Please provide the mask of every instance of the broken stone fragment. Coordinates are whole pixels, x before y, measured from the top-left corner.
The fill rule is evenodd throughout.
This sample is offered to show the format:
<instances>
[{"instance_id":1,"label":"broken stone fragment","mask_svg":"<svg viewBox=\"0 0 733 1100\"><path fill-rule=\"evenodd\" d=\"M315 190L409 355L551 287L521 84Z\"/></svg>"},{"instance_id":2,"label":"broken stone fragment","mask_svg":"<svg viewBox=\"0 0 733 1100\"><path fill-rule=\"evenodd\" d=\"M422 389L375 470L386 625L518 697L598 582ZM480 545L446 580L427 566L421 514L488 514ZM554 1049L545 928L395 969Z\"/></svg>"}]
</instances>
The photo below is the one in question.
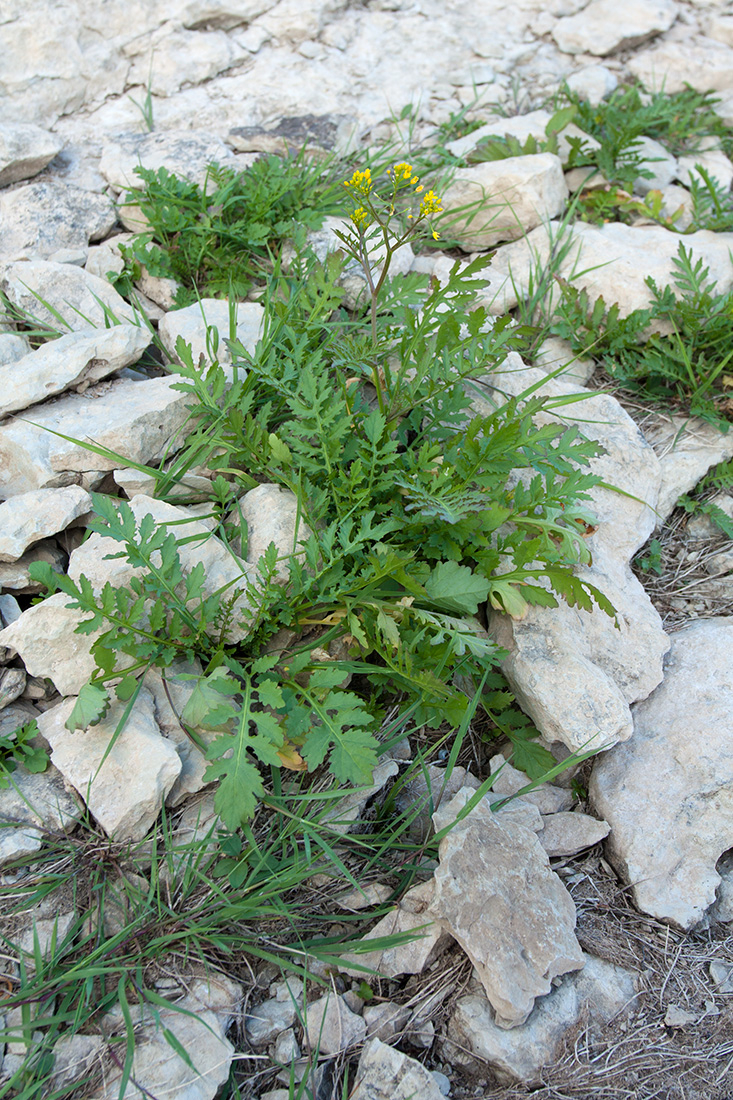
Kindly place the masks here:
<instances>
[{"instance_id":1,"label":"broken stone fragment","mask_svg":"<svg viewBox=\"0 0 733 1100\"><path fill-rule=\"evenodd\" d=\"M443 1100L443 1095L434 1077L421 1063L374 1037L365 1043L359 1063L354 1090L350 1095L350 1100L416 1100Z\"/></svg>"},{"instance_id":2,"label":"broken stone fragment","mask_svg":"<svg viewBox=\"0 0 733 1100\"><path fill-rule=\"evenodd\" d=\"M105 718L95 726L72 732L64 726L76 702L74 698L66 699L40 716L38 720L39 729L52 748L52 761L67 781L75 788L106 833L117 840L138 840L145 836L158 817L165 799L181 770L181 760L173 745L162 736L155 720L154 701L150 692L142 688L125 723L119 729L127 704L114 702Z\"/></svg>"},{"instance_id":3,"label":"broken stone fragment","mask_svg":"<svg viewBox=\"0 0 733 1100\"><path fill-rule=\"evenodd\" d=\"M543 828L537 835L542 846L550 857L557 857L574 855L600 842L608 836L610 829L608 823L592 816L577 812L559 812L542 816Z\"/></svg>"},{"instance_id":4,"label":"broken stone fragment","mask_svg":"<svg viewBox=\"0 0 733 1100\"><path fill-rule=\"evenodd\" d=\"M550 992L553 978L583 966L583 956L574 932L576 917L573 899L550 867L549 860L534 831L508 817L493 813L486 797L440 841L438 867L435 873L435 890L428 911L461 945L473 962L500 1027L511 1028L525 1022L537 997ZM465 806L474 792L464 789L434 817L436 829L444 828Z\"/></svg>"},{"instance_id":5,"label":"broken stone fragment","mask_svg":"<svg viewBox=\"0 0 733 1100\"><path fill-rule=\"evenodd\" d=\"M356 977L365 977L365 969L389 977L405 974L420 974L451 944L451 936L436 922L428 911L428 906L433 895L434 885L431 879L407 891L398 906L379 921L361 941L366 946L370 940L388 937L401 932L414 932L416 938L412 941L391 947L362 952L352 952L341 956L339 967L341 971Z\"/></svg>"},{"instance_id":6,"label":"broken stone fragment","mask_svg":"<svg viewBox=\"0 0 733 1100\"><path fill-rule=\"evenodd\" d=\"M15 562L23 555L27 548L42 539L60 532L91 510L92 502L89 493L79 486L70 486L63 488L38 490L16 496L0 504L0 562Z\"/></svg>"},{"instance_id":7,"label":"broken stone fragment","mask_svg":"<svg viewBox=\"0 0 733 1100\"><path fill-rule=\"evenodd\" d=\"M733 617L694 621L673 635L663 682L648 699L633 708L634 732L630 741L603 754L594 765L589 788L592 806L612 826L606 850L641 911L689 930L714 902L721 877L716 870L717 859L730 848L733 835L733 747L730 732L733 721Z\"/></svg>"},{"instance_id":8,"label":"broken stone fragment","mask_svg":"<svg viewBox=\"0 0 733 1100\"><path fill-rule=\"evenodd\" d=\"M593 956L586 955L583 971L567 976L551 992L539 999L525 1023L509 1030L499 1025L489 1002L481 991L459 998L448 1026L448 1038L444 1046L445 1055L452 1063L467 1064L473 1060L465 1056L469 1051L490 1065L492 1071L501 1082L520 1081L527 1085L540 1084L540 1070L558 1056L565 1034L583 1017L597 1033L612 1019L625 1010L633 1010L637 1003L635 976L629 971Z\"/></svg>"},{"instance_id":9,"label":"broken stone fragment","mask_svg":"<svg viewBox=\"0 0 733 1100\"><path fill-rule=\"evenodd\" d=\"M306 1008L306 1033L310 1049L317 1050L319 1054L334 1055L363 1040L366 1034L366 1026L363 1018L352 1011L345 1002L344 998L330 991Z\"/></svg>"}]
</instances>

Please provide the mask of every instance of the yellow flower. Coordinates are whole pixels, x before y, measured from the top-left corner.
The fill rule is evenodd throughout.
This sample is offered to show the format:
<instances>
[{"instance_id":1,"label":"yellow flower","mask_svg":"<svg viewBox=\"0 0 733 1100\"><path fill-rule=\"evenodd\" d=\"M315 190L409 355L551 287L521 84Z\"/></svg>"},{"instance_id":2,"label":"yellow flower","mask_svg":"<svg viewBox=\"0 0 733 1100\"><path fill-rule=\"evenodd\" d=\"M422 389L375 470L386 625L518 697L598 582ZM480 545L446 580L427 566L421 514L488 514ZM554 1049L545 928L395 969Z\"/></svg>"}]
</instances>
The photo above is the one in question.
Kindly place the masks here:
<instances>
[{"instance_id":1,"label":"yellow flower","mask_svg":"<svg viewBox=\"0 0 733 1100\"><path fill-rule=\"evenodd\" d=\"M437 241L439 238L439 233L433 230L432 235L433 239Z\"/></svg>"},{"instance_id":2,"label":"yellow flower","mask_svg":"<svg viewBox=\"0 0 733 1100\"><path fill-rule=\"evenodd\" d=\"M412 177L412 166L405 162L401 162L394 165L392 169L387 173L394 177L395 182L404 181L410 181ZM412 181L417 183L417 177Z\"/></svg>"},{"instance_id":3,"label":"yellow flower","mask_svg":"<svg viewBox=\"0 0 733 1100\"><path fill-rule=\"evenodd\" d=\"M367 228L372 223L372 218L369 212L362 206L360 206L352 212L351 219L357 230L361 231Z\"/></svg>"},{"instance_id":4,"label":"yellow flower","mask_svg":"<svg viewBox=\"0 0 733 1100\"><path fill-rule=\"evenodd\" d=\"M344 186L353 189L358 195L366 196L371 192L372 188L371 172L368 167L363 171L355 170L350 180L344 182Z\"/></svg>"},{"instance_id":5,"label":"yellow flower","mask_svg":"<svg viewBox=\"0 0 733 1100\"><path fill-rule=\"evenodd\" d=\"M417 194L421 193L424 189L423 185L421 185L416 188L416 192Z\"/></svg>"},{"instance_id":6,"label":"yellow flower","mask_svg":"<svg viewBox=\"0 0 733 1100\"><path fill-rule=\"evenodd\" d=\"M429 190L423 197L420 204L420 217L427 217L433 214L441 212L443 210L440 199L436 196L433 190Z\"/></svg>"}]
</instances>

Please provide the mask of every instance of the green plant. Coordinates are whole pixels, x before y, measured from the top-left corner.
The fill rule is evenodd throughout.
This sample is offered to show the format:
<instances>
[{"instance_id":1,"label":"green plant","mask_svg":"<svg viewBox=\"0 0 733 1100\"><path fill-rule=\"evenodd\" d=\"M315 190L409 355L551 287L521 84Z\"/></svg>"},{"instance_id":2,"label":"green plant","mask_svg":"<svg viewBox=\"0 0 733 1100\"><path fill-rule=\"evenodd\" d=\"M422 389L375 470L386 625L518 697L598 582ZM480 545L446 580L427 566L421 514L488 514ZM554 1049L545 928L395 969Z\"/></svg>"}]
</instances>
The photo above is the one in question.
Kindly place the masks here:
<instances>
[{"instance_id":1,"label":"green plant","mask_svg":"<svg viewBox=\"0 0 733 1100\"><path fill-rule=\"evenodd\" d=\"M663 571L662 556L662 547L660 541L656 538L652 538L649 543L645 553L637 556L634 563L645 573L652 572L658 575L662 575Z\"/></svg>"},{"instance_id":2,"label":"green plant","mask_svg":"<svg viewBox=\"0 0 733 1100\"><path fill-rule=\"evenodd\" d=\"M602 297L591 304L588 295L565 281L561 281L562 299L551 327L553 332L568 339L578 354L589 353L602 362L606 370L625 387L642 391L654 400L682 402L693 413L722 424L726 430L731 401L727 395L732 376L727 372L733 355L733 292L718 295L701 258L696 261L681 241L674 264L674 287L659 288L651 277L645 281L652 292L652 304L647 308L633 311L625 317L621 316L618 305L607 306Z\"/></svg>"},{"instance_id":3,"label":"green plant","mask_svg":"<svg viewBox=\"0 0 733 1100\"><path fill-rule=\"evenodd\" d=\"M12 774L20 763L29 772L36 773L45 771L49 762L47 750L37 744L39 733L36 722L32 720L10 733L0 735L0 789L6 788L12 785Z\"/></svg>"},{"instance_id":4,"label":"green plant","mask_svg":"<svg viewBox=\"0 0 733 1100\"><path fill-rule=\"evenodd\" d=\"M573 563L588 560L583 536L590 518L582 501L598 479L581 470L599 448L557 422L536 427L534 417L557 403L529 393L479 417L472 408L470 386L499 365L514 341L507 319L488 324L484 309L471 309L482 261L455 268L442 289L417 274L391 281L386 273L390 254L412 229L393 230L403 187L416 188L410 165L397 164L388 178L388 198L378 201L366 172L348 181L358 203L343 244L361 260L371 301L368 318L350 318L338 308L343 257L322 264L304 255L288 277L276 269L265 296L266 330L254 356L231 344L239 372L233 386L215 361L204 374L179 341L181 388L192 395L197 428L191 461L206 462L230 488L229 507L253 479L275 483L293 494L305 529L287 559L285 584L274 545L259 561L257 578L241 579L252 613L243 620L233 591L204 596L202 566L184 574L174 533L146 518L138 525L125 502L96 497L93 529L120 543L120 554L140 571L127 589L107 586L98 597L83 576L78 583L34 565L35 578L66 593L85 615L82 631L104 631L92 648L98 670L80 697L69 724L83 728L102 717L122 663L130 665L113 691L131 707L146 667L168 667L177 656L199 657L206 668L182 717L193 735L210 730L208 778L219 780L216 807L231 830L251 817L265 790L261 769L328 767L339 782L368 782L380 748L376 735L386 701L399 696L421 725L458 727L470 702L457 683L483 680L501 657L475 618L484 603L521 618L530 603L555 606L556 595L590 610L594 603L613 613L604 597L573 574ZM386 254L379 277L372 276L372 239L378 236ZM294 641L269 653L266 643L284 628L293 632ZM425 220L440 204L430 191L418 200ZM515 722L512 740L529 740L536 732ZM245 642L233 644L229 627L245 623ZM339 645L341 656L329 658L328 645ZM527 479L507 480L519 469ZM227 541L226 522L217 531Z\"/></svg>"},{"instance_id":5,"label":"green plant","mask_svg":"<svg viewBox=\"0 0 733 1100\"><path fill-rule=\"evenodd\" d=\"M135 169L145 185L142 190L129 192L126 201L137 204L152 228L136 237L124 250L128 277L134 278L141 264L153 275L175 279L178 284L177 305L186 305L201 297L245 297L255 282L272 269L272 258L297 227L318 228L327 214L338 212L337 167L333 158L322 161L310 159L304 150L292 157L264 156L242 172L212 165L203 185L180 179L166 170Z\"/></svg>"},{"instance_id":6,"label":"green plant","mask_svg":"<svg viewBox=\"0 0 733 1100\"><path fill-rule=\"evenodd\" d=\"M685 494L679 498L677 505L690 515L706 515L719 530L730 539L733 539L733 520L714 500L710 499L710 495L733 490L733 460L713 467L697 485L693 493Z\"/></svg>"}]
</instances>

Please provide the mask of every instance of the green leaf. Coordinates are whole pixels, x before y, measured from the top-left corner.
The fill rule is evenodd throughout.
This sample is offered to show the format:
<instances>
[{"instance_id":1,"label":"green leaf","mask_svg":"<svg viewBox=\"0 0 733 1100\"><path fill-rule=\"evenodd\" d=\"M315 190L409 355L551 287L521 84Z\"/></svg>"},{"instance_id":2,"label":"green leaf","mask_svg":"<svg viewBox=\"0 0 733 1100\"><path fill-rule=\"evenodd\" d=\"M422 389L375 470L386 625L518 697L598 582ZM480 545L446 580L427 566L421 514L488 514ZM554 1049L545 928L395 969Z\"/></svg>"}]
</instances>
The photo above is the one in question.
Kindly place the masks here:
<instances>
[{"instance_id":1,"label":"green leaf","mask_svg":"<svg viewBox=\"0 0 733 1100\"><path fill-rule=\"evenodd\" d=\"M110 698L107 690L98 684L91 682L83 686L80 691L70 715L64 726L71 731L88 728L97 724L103 720L109 710Z\"/></svg>"},{"instance_id":2,"label":"green leaf","mask_svg":"<svg viewBox=\"0 0 733 1100\"><path fill-rule=\"evenodd\" d=\"M487 579L476 574L469 568L454 561L441 562L433 568L424 585L426 591L433 602L446 610L472 614L476 613L480 604L486 601L491 586Z\"/></svg>"},{"instance_id":3,"label":"green leaf","mask_svg":"<svg viewBox=\"0 0 733 1100\"><path fill-rule=\"evenodd\" d=\"M511 761L515 767L526 774L533 780L541 779L549 770L556 766L557 762L552 754L546 749L532 740L509 731L509 735L513 749Z\"/></svg>"}]
</instances>

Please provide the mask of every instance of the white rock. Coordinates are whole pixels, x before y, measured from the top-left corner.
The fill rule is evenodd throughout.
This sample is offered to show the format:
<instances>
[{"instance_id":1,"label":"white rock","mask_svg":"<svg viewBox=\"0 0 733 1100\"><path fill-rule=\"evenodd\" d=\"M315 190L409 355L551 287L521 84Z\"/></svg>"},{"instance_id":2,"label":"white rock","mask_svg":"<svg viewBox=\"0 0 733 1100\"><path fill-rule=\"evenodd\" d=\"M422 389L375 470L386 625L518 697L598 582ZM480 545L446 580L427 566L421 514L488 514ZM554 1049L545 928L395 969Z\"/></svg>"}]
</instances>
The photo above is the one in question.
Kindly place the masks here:
<instances>
[{"instance_id":1,"label":"white rock","mask_svg":"<svg viewBox=\"0 0 733 1100\"><path fill-rule=\"evenodd\" d=\"M42 773L30 773L20 764L13 773L11 784L0 791L0 865L19 856L30 855L41 848L44 834L48 832L71 831L82 815L82 808L74 796L65 788L63 780L57 769L51 765Z\"/></svg>"},{"instance_id":2,"label":"white rock","mask_svg":"<svg viewBox=\"0 0 733 1100\"><path fill-rule=\"evenodd\" d=\"M239 525L244 520L247 534L246 559L253 571L271 543L277 546L279 563L275 576L279 580L286 580L288 576L288 560L298 549L299 543L308 539L312 533L299 515L299 506L294 494L272 483L262 483L242 496L227 518L228 522ZM239 547L239 539L233 542L235 550Z\"/></svg>"},{"instance_id":3,"label":"white rock","mask_svg":"<svg viewBox=\"0 0 733 1100\"><path fill-rule=\"evenodd\" d=\"M720 150L704 150L679 158L676 176L684 186L691 187L693 179L698 183L703 183L702 178L698 169L703 168L710 176L725 192L729 191L733 182L733 164L727 156Z\"/></svg>"},{"instance_id":4,"label":"white rock","mask_svg":"<svg viewBox=\"0 0 733 1100\"><path fill-rule=\"evenodd\" d=\"M585 1016L596 1036L600 1035L604 1026L626 1008L634 1006L636 995L634 976L622 968L586 954L583 971L565 977L558 987L540 999L524 1024L509 1030L500 1026L488 1001L481 993L472 993L459 999L448 1026L448 1040L445 1047L446 1056L460 1064L464 1059L464 1052L469 1051L488 1063L501 1083L517 1080L529 1085L541 1084L540 1069L558 1057L564 1035Z\"/></svg>"},{"instance_id":5,"label":"white rock","mask_svg":"<svg viewBox=\"0 0 733 1100\"><path fill-rule=\"evenodd\" d=\"M581 12L558 20L551 32L561 51L572 54L589 53L596 56L605 56L618 50L633 47L656 35L669 29L677 17L678 6L670 0L593 0Z\"/></svg>"},{"instance_id":6,"label":"white rock","mask_svg":"<svg viewBox=\"0 0 733 1100\"><path fill-rule=\"evenodd\" d=\"M365 945L369 940L387 937L400 932L414 932L420 936L413 941L389 948L341 955L339 969L356 977L363 978L367 969L391 978L403 974L422 973L450 944L451 938L432 918L427 909L433 895L434 885L432 880L408 890L397 907L378 922L362 940Z\"/></svg>"},{"instance_id":7,"label":"white rock","mask_svg":"<svg viewBox=\"0 0 733 1100\"><path fill-rule=\"evenodd\" d=\"M723 433L717 427L695 417L664 415L645 425L645 435L659 456L662 479L656 505L658 516L656 525L662 525L674 508L680 496L690 491L712 466L733 458L733 432Z\"/></svg>"},{"instance_id":8,"label":"white rock","mask_svg":"<svg viewBox=\"0 0 733 1100\"><path fill-rule=\"evenodd\" d=\"M75 520L91 510L91 496L77 485L59 489L44 489L18 496L0 504L0 562L15 562L29 546L41 539L64 530Z\"/></svg>"},{"instance_id":9,"label":"white rock","mask_svg":"<svg viewBox=\"0 0 733 1100\"><path fill-rule=\"evenodd\" d=\"M133 239L134 233L120 233L112 237L108 238L100 244L91 246L88 250L85 269L88 273L103 279L108 279L110 274L120 274L124 269L124 260L119 247L127 244Z\"/></svg>"},{"instance_id":10,"label":"white rock","mask_svg":"<svg viewBox=\"0 0 733 1100\"><path fill-rule=\"evenodd\" d=\"M575 71L568 76L566 82L569 88L582 98L587 100L594 106L600 104L604 98L613 92L618 85L618 77L603 65L591 65Z\"/></svg>"},{"instance_id":11,"label":"white rock","mask_svg":"<svg viewBox=\"0 0 733 1100\"><path fill-rule=\"evenodd\" d=\"M297 1016L296 1004L289 1000L268 999L250 1010L245 1018L245 1029L248 1041L255 1047L264 1046L271 1042L282 1032L291 1027L295 1023Z\"/></svg>"},{"instance_id":12,"label":"white rock","mask_svg":"<svg viewBox=\"0 0 733 1100\"><path fill-rule=\"evenodd\" d=\"M211 26L227 30L250 23L276 6L277 0L177 0L175 11L176 17L186 28L195 29L204 26Z\"/></svg>"},{"instance_id":13,"label":"white rock","mask_svg":"<svg viewBox=\"0 0 733 1100\"><path fill-rule=\"evenodd\" d=\"M54 332L65 326L71 331L106 328L106 319L108 315L120 322L136 323L135 312L109 283L74 265L54 263L49 261L36 260L11 262L0 275L0 286L14 307Z\"/></svg>"},{"instance_id":14,"label":"white rock","mask_svg":"<svg viewBox=\"0 0 733 1100\"><path fill-rule=\"evenodd\" d=\"M193 32L176 28L175 23L167 23L147 38L133 40L123 51L125 55L134 58L128 79L130 83L147 87L154 96L171 96L185 84L199 84L216 76L248 57L248 52L231 36L221 31L201 31Z\"/></svg>"},{"instance_id":15,"label":"white rock","mask_svg":"<svg viewBox=\"0 0 733 1100\"><path fill-rule=\"evenodd\" d=\"M68 395L34 409L31 421L14 420L0 423L0 498L6 498L39 488L82 481L87 472L113 469L120 466L120 459L143 464L155 464L165 452L170 453L172 438L180 446L183 442L181 431L188 417L189 395L172 389L173 380L166 377L139 381L124 379L102 382L100 390L82 395ZM85 449L85 441L108 449L116 456L107 458Z\"/></svg>"},{"instance_id":16,"label":"white rock","mask_svg":"<svg viewBox=\"0 0 733 1100\"><path fill-rule=\"evenodd\" d=\"M109 197L54 180L28 184L0 194L0 222L2 229L0 240L0 256L4 263L14 260L33 259L48 259L63 249L82 250L85 259L89 242L106 236L116 224L117 216Z\"/></svg>"},{"instance_id":17,"label":"white rock","mask_svg":"<svg viewBox=\"0 0 733 1100\"><path fill-rule=\"evenodd\" d=\"M11 122L1 122L0 127L0 188L34 176L44 168L61 150L64 143L58 136L29 123Z\"/></svg>"},{"instance_id":18,"label":"white rock","mask_svg":"<svg viewBox=\"0 0 733 1100\"><path fill-rule=\"evenodd\" d=\"M351 1011L345 1000L334 993L327 994L307 1006L305 1018L305 1029L310 1049L316 1050L321 1054L335 1054L363 1041L366 1035L366 1025L362 1017Z\"/></svg>"},{"instance_id":19,"label":"white rock","mask_svg":"<svg viewBox=\"0 0 733 1100\"><path fill-rule=\"evenodd\" d=\"M596 817L577 812L561 812L543 815L543 828L538 834L538 838L549 857L556 857L573 855L597 844L609 834L610 826Z\"/></svg>"},{"instance_id":20,"label":"white rock","mask_svg":"<svg viewBox=\"0 0 733 1100\"><path fill-rule=\"evenodd\" d=\"M547 141L547 126L552 117L549 111L539 109L523 115L508 117L497 116L478 129L467 135L447 144L446 148L455 156L464 157L472 151L485 139L490 137L513 138L524 145L528 138L533 138L538 142ZM599 148L599 142L570 122L557 134L558 146L558 155L563 163L566 164L571 148L569 138L580 138L588 149Z\"/></svg>"},{"instance_id":21,"label":"white rock","mask_svg":"<svg viewBox=\"0 0 733 1100\"><path fill-rule=\"evenodd\" d=\"M408 781L401 785L396 797L395 806L400 814L410 813L414 814L410 826L411 835L423 842L433 832L432 821L432 813L442 805L449 803L462 787L478 788L481 782L459 765L454 767L448 776L446 769L430 764L415 770L414 774Z\"/></svg>"},{"instance_id":22,"label":"white rock","mask_svg":"<svg viewBox=\"0 0 733 1100\"><path fill-rule=\"evenodd\" d=\"M24 335L7 332L3 332L0 326L0 367L16 363L31 351L30 341Z\"/></svg>"},{"instance_id":23,"label":"white rock","mask_svg":"<svg viewBox=\"0 0 733 1100\"><path fill-rule=\"evenodd\" d=\"M53 1090L60 1090L73 1084L99 1068L102 1062L105 1045L102 1035L74 1034L67 1033L57 1040L53 1049L54 1060L53 1073L50 1086Z\"/></svg>"},{"instance_id":24,"label":"white rock","mask_svg":"<svg viewBox=\"0 0 733 1100\"><path fill-rule=\"evenodd\" d=\"M727 46L701 36L695 36L682 41L665 40L652 48L638 52L626 62L627 72L642 82L649 91L663 91L669 94L683 91L688 84L701 92L733 92L733 50Z\"/></svg>"},{"instance_id":25,"label":"white rock","mask_svg":"<svg viewBox=\"0 0 733 1100\"><path fill-rule=\"evenodd\" d=\"M662 202L660 210L662 216L670 220L677 230L682 231L689 229L693 221L694 205L690 192L684 188L675 184L671 184L661 190Z\"/></svg>"},{"instance_id":26,"label":"white rock","mask_svg":"<svg viewBox=\"0 0 733 1100\"><path fill-rule=\"evenodd\" d=\"M582 953L574 933L576 919L574 902L551 868L534 831L492 812L488 800L483 798L465 818L457 823L440 843L434 895L428 910L459 943L473 962L487 996L494 1009L498 1026L509 1028L526 1022L536 998L550 991L552 978L583 966ZM465 806L473 792L464 789L434 819L437 828L441 828Z\"/></svg>"},{"instance_id":27,"label":"white rock","mask_svg":"<svg viewBox=\"0 0 733 1100\"><path fill-rule=\"evenodd\" d=\"M442 1100L443 1094L431 1073L418 1061L384 1043L375 1037L365 1043L358 1066L354 1089L349 1100L413 1100L418 1097L422 1100Z\"/></svg>"},{"instance_id":28,"label":"white rock","mask_svg":"<svg viewBox=\"0 0 733 1100\"><path fill-rule=\"evenodd\" d=\"M660 288L673 284L674 275L673 259L678 253L680 235L660 226L627 226L620 223L609 223L599 227L577 221L572 228L567 256L559 263L558 273L578 288L586 290L591 301L602 296L607 306L617 303L621 317L651 304L652 294L644 280L650 275ZM501 247L492 261L492 270L498 283L500 275L511 276L517 296L522 299L528 292L531 278L546 265L552 246L557 247L561 239L559 227L555 224L537 228L524 240ZM714 233L707 230L685 235L684 245L692 251L694 260L702 259L721 294L733 287L733 267L730 263L729 250L733 249L733 233ZM559 299L555 292L546 298L543 307L547 308Z\"/></svg>"},{"instance_id":29,"label":"white rock","mask_svg":"<svg viewBox=\"0 0 733 1100\"><path fill-rule=\"evenodd\" d=\"M56 541L49 539L42 539L33 546L14 562L10 563L0 563L0 588L14 591L20 593L36 593L42 591L42 586L30 578L30 567L33 563L41 561L47 563L57 572L63 572L66 560L66 556Z\"/></svg>"},{"instance_id":30,"label":"white rock","mask_svg":"<svg viewBox=\"0 0 733 1100\"><path fill-rule=\"evenodd\" d=\"M226 1035L241 999L241 988L222 975L213 974L208 978L197 978L186 985L186 995L171 1008L156 1007L155 1012L132 1008L133 1024L136 1029L136 1042L131 1074L139 1088L154 1096L163 1096L167 1093L178 1100L214 1100L229 1076L234 1049ZM120 1092L121 1069L113 1068L106 1077L103 1088L98 1092L99 1100L118 1100ZM120 1013L114 1013L104 1017L102 1024L117 1029L125 1027ZM169 1030L188 1056L188 1062L180 1056L164 1033L164 1029Z\"/></svg>"},{"instance_id":31,"label":"white rock","mask_svg":"<svg viewBox=\"0 0 733 1100\"><path fill-rule=\"evenodd\" d=\"M25 689L26 683L26 675L23 669L5 667L0 670L0 711L4 710L22 695Z\"/></svg>"},{"instance_id":32,"label":"white rock","mask_svg":"<svg viewBox=\"0 0 733 1100\"><path fill-rule=\"evenodd\" d=\"M227 300L203 299L193 305L168 312L159 324L159 337L173 362L181 362L176 350L177 341L181 339L190 346L194 365L198 365L202 356L207 368L215 357L222 367L231 369L232 357L227 342L230 338L230 305ZM264 308L257 303L234 303L235 337L249 353L253 353L260 338L264 321ZM247 368L240 366L239 377L244 377Z\"/></svg>"},{"instance_id":33,"label":"white rock","mask_svg":"<svg viewBox=\"0 0 733 1100\"><path fill-rule=\"evenodd\" d=\"M595 370L595 364L593 360L587 357L579 357L573 351L570 342L556 336L549 336L544 339L534 358L534 363L550 374L560 369L559 377L577 386L584 386L592 376Z\"/></svg>"},{"instance_id":34,"label":"white rock","mask_svg":"<svg viewBox=\"0 0 733 1100\"><path fill-rule=\"evenodd\" d=\"M537 226L561 213L569 194L560 159L553 154L544 153L530 156L513 157L456 170L449 186L442 197L444 211L443 234L455 239L464 251L487 249L501 241L514 240ZM476 204L472 210L460 211L466 204Z\"/></svg>"},{"instance_id":35,"label":"white rock","mask_svg":"<svg viewBox=\"0 0 733 1100\"><path fill-rule=\"evenodd\" d=\"M73 387L85 387L137 362L151 341L150 333L146 327L125 324L91 332L73 332L44 344L11 366L0 367L0 419L15 411L22 410Z\"/></svg>"},{"instance_id":36,"label":"white rock","mask_svg":"<svg viewBox=\"0 0 733 1100\"><path fill-rule=\"evenodd\" d=\"M606 852L627 883L640 910L684 928L693 927L713 902L720 878L715 868L718 857L730 847L733 834L733 755L729 734L733 712L733 617L695 621L673 635L664 681L648 699L634 708L634 735L631 741L603 755L594 766L590 787L592 806L612 826Z\"/></svg>"},{"instance_id":37,"label":"white rock","mask_svg":"<svg viewBox=\"0 0 733 1100\"><path fill-rule=\"evenodd\" d=\"M4 59L0 93L12 103L12 111L6 114L15 121L41 121L43 125L52 125L61 115L78 109L84 101L86 82L81 72L84 62L77 35L72 28L69 8L62 6L41 10L32 5L17 6L11 17L5 16L6 4L0 26L0 55Z\"/></svg>"},{"instance_id":38,"label":"white rock","mask_svg":"<svg viewBox=\"0 0 733 1100\"><path fill-rule=\"evenodd\" d=\"M173 743L181 760L181 771L166 799L166 805L177 806L190 795L196 793L206 785L204 778L208 763L203 752L191 739L182 726L180 718L197 682L186 677L202 675L202 669L198 661L189 663L184 660L176 660L165 671L165 679L160 670L152 668L146 673L143 682L154 698L156 721L163 735ZM199 729L196 736L205 744L214 739L215 735Z\"/></svg>"},{"instance_id":39,"label":"white rock","mask_svg":"<svg viewBox=\"0 0 733 1100\"><path fill-rule=\"evenodd\" d=\"M82 613L66 606L71 601L64 593L56 593L40 603L25 610L18 619L0 632L0 646L6 646L19 654L29 674L50 679L62 695L77 694L93 673L95 664L89 648L100 634L85 635L74 633L83 617Z\"/></svg>"},{"instance_id":40,"label":"white rock","mask_svg":"<svg viewBox=\"0 0 733 1100\"><path fill-rule=\"evenodd\" d=\"M553 814L570 809L573 801L573 794L568 790L548 783L544 783L522 795L522 800L535 805L543 815ZM490 761L490 771L497 774L492 785L492 792L499 796L514 796L531 782L527 775L515 768L507 762L502 754L495 754Z\"/></svg>"},{"instance_id":41,"label":"white rock","mask_svg":"<svg viewBox=\"0 0 733 1100\"><path fill-rule=\"evenodd\" d=\"M635 140L634 152L643 158L639 167L651 173L651 177L640 175L634 182L634 193L645 195L652 189L660 190L671 184L674 179L678 177L679 162L660 142L646 136L641 136Z\"/></svg>"},{"instance_id":42,"label":"white rock","mask_svg":"<svg viewBox=\"0 0 733 1100\"><path fill-rule=\"evenodd\" d=\"M106 833L117 840L139 840L145 835L157 819L166 796L181 771L181 761L174 747L161 734L155 721L153 696L142 688L128 718L106 757L102 762L124 713L126 704L113 702L106 717L96 725L80 731L71 732L64 726L75 704L75 698L67 699L44 713L38 720L39 728L52 748L52 761L67 781L75 788Z\"/></svg>"},{"instance_id":43,"label":"white rock","mask_svg":"<svg viewBox=\"0 0 733 1100\"><path fill-rule=\"evenodd\" d=\"M410 1018L411 1010L409 1006L402 1005L387 1001L372 1004L367 1004L364 1009L363 1016L367 1031L367 1038L376 1038L382 1041L386 1042L402 1031Z\"/></svg>"},{"instance_id":44,"label":"white rock","mask_svg":"<svg viewBox=\"0 0 733 1100\"><path fill-rule=\"evenodd\" d=\"M163 168L180 178L203 184L209 167L215 163L224 166L233 166L233 156L231 150L224 142L204 130L170 130L141 134L129 133L120 135L113 141L104 146L99 168L103 176L116 191L120 192L128 189L141 190L145 187L144 182L134 170L139 167L154 171Z\"/></svg>"}]
</instances>

